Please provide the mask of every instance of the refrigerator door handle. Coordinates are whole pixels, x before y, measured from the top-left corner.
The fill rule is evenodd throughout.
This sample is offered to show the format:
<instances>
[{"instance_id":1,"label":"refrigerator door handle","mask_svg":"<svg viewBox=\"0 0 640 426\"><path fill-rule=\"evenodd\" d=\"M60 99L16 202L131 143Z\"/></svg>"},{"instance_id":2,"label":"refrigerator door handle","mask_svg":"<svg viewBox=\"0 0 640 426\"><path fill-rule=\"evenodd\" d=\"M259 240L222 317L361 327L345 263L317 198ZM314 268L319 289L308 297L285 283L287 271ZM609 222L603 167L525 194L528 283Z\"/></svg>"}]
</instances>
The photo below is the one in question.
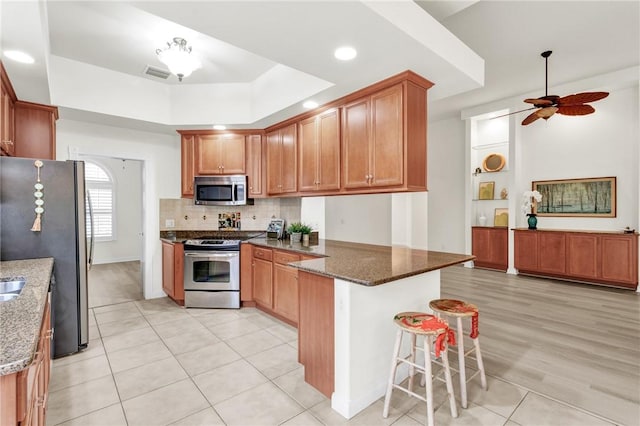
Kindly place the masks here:
<instances>
[{"instance_id":1,"label":"refrigerator door handle","mask_svg":"<svg viewBox=\"0 0 640 426\"><path fill-rule=\"evenodd\" d=\"M90 193L89 191L86 191L86 194L88 202L87 202L89 210L90 232L91 233L90 238L89 250L88 261L88 268L90 271L93 261L93 256L95 240L94 231L94 217L93 210Z\"/></svg>"}]
</instances>

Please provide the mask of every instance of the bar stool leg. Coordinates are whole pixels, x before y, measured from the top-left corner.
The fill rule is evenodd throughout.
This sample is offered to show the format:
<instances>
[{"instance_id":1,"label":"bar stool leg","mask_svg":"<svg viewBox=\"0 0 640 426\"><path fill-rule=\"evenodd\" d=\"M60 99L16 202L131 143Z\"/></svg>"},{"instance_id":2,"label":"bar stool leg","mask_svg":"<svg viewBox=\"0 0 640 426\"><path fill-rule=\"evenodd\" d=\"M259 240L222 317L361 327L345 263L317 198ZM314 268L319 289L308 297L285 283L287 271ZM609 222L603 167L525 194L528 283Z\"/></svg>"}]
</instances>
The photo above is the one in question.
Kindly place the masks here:
<instances>
[{"instance_id":1,"label":"bar stool leg","mask_svg":"<svg viewBox=\"0 0 640 426\"><path fill-rule=\"evenodd\" d=\"M430 349L432 345L432 335L428 335L424 337L425 369L425 386L427 409L427 426L434 426L433 394L433 386L432 373L431 360Z\"/></svg>"},{"instance_id":2,"label":"bar stool leg","mask_svg":"<svg viewBox=\"0 0 640 426\"><path fill-rule=\"evenodd\" d=\"M475 347L476 358L477 360L477 365L480 372L482 390L487 390L487 382L483 362L478 337L474 338L476 339L472 339Z\"/></svg>"},{"instance_id":3,"label":"bar stool leg","mask_svg":"<svg viewBox=\"0 0 640 426\"><path fill-rule=\"evenodd\" d=\"M416 356L416 341L417 335L412 333L411 336L411 344L410 361L415 364ZM409 378L408 389L413 392L414 377L416 373L414 366L410 364L409 369Z\"/></svg>"},{"instance_id":4,"label":"bar stool leg","mask_svg":"<svg viewBox=\"0 0 640 426\"><path fill-rule=\"evenodd\" d=\"M459 369L460 393L461 393L461 405L463 408L467 408L467 401L466 380L465 357L464 343L463 339L464 337L461 317L457 317L457 328L456 332L457 336L458 353Z\"/></svg>"},{"instance_id":5,"label":"bar stool leg","mask_svg":"<svg viewBox=\"0 0 640 426\"><path fill-rule=\"evenodd\" d=\"M397 332L397 334L391 365L391 369L386 393L384 406L383 413L383 417L386 418L388 417L390 401L397 368L398 364L397 360L399 355L402 338L403 331L399 329Z\"/></svg>"},{"instance_id":6,"label":"bar stool leg","mask_svg":"<svg viewBox=\"0 0 640 426\"><path fill-rule=\"evenodd\" d=\"M445 378L448 395L450 406L450 411L453 418L457 418L458 416L457 408L455 399L453 386L452 382L451 373L448 357L448 346L441 355L443 365L445 372Z\"/></svg>"}]
</instances>

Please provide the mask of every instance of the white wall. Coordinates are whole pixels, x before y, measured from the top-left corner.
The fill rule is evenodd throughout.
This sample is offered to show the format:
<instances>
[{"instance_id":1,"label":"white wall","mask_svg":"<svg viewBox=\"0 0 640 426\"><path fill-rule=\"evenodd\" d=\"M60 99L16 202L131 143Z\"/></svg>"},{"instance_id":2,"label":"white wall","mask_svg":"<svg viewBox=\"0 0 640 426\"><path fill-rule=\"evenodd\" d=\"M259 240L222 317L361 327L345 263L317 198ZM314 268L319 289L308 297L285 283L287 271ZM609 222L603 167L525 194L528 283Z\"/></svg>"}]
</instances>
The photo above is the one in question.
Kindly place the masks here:
<instances>
[{"instance_id":1,"label":"white wall","mask_svg":"<svg viewBox=\"0 0 640 426\"><path fill-rule=\"evenodd\" d=\"M459 119L454 118L435 122L430 122L428 128L428 165L427 169L429 198L427 215L425 219L428 220L428 248L432 250L461 253L465 253L465 186L466 178L470 172L464 169L466 151L465 140L465 122Z\"/></svg>"},{"instance_id":2,"label":"white wall","mask_svg":"<svg viewBox=\"0 0 640 426\"><path fill-rule=\"evenodd\" d=\"M107 170L113 179L115 199L114 203L115 213L114 217L115 239L108 241L96 241L95 246L93 263L97 264L141 260L142 242L142 162L137 160L130 160L102 157L80 156L80 160L92 161Z\"/></svg>"},{"instance_id":3,"label":"white wall","mask_svg":"<svg viewBox=\"0 0 640 426\"><path fill-rule=\"evenodd\" d=\"M159 238L159 198L180 198L180 141L178 133L174 136L144 132L61 119L57 124L56 159L65 160L70 158L69 149L75 150L75 155L93 155L111 157L119 157L139 160L143 161L143 215L144 227L142 268L145 298L163 297L162 284L162 265L161 244Z\"/></svg>"},{"instance_id":4,"label":"white wall","mask_svg":"<svg viewBox=\"0 0 640 426\"><path fill-rule=\"evenodd\" d=\"M610 92L610 96L592 105L597 109L594 114L581 117L553 116L546 122L537 122L519 129L518 154L521 158L521 181L517 182L516 195L529 190L532 181L613 176L617 176L617 218L542 217L538 217L538 227L557 229L621 230L626 226L638 230L638 195L639 177L638 170L639 130L638 91L636 86ZM517 211L517 226L525 226L525 217Z\"/></svg>"},{"instance_id":5,"label":"white wall","mask_svg":"<svg viewBox=\"0 0 640 426\"><path fill-rule=\"evenodd\" d=\"M325 238L335 240L384 245L390 245L392 241L391 222L392 218L391 207L391 194L376 194L372 195L350 195L325 197ZM307 220L303 216L303 221Z\"/></svg>"}]
</instances>

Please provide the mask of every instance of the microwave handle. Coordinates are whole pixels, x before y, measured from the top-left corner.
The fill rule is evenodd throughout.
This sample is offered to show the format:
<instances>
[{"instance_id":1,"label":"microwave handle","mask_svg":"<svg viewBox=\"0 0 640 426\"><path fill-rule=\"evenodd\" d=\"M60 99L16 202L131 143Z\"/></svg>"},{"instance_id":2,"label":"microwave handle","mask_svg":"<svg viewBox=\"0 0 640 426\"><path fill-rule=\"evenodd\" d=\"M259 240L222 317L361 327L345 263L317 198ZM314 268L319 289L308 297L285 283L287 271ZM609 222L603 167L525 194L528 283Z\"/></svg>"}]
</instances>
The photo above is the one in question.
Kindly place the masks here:
<instances>
[{"instance_id":1,"label":"microwave handle","mask_svg":"<svg viewBox=\"0 0 640 426\"><path fill-rule=\"evenodd\" d=\"M234 181L232 184L232 202L236 203L238 201L237 192L237 185Z\"/></svg>"}]
</instances>

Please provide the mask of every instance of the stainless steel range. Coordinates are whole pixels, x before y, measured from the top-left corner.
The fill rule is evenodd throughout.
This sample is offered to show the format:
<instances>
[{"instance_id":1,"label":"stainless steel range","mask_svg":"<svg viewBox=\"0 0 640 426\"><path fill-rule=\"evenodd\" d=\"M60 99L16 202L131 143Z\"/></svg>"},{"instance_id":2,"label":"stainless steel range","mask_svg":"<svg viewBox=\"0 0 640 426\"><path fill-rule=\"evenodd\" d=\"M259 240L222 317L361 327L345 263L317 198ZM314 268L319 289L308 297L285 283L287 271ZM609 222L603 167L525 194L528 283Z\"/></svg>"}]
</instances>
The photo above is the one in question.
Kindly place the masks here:
<instances>
[{"instance_id":1,"label":"stainless steel range","mask_svg":"<svg viewBox=\"0 0 640 426\"><path fill-rule=\"evenodd\" d=\"M185 307L210 308L240 308L239 254L240 240L228 240L209 238L184 241L185 252L184 273Z\"/></svg>"}]
</instances>

